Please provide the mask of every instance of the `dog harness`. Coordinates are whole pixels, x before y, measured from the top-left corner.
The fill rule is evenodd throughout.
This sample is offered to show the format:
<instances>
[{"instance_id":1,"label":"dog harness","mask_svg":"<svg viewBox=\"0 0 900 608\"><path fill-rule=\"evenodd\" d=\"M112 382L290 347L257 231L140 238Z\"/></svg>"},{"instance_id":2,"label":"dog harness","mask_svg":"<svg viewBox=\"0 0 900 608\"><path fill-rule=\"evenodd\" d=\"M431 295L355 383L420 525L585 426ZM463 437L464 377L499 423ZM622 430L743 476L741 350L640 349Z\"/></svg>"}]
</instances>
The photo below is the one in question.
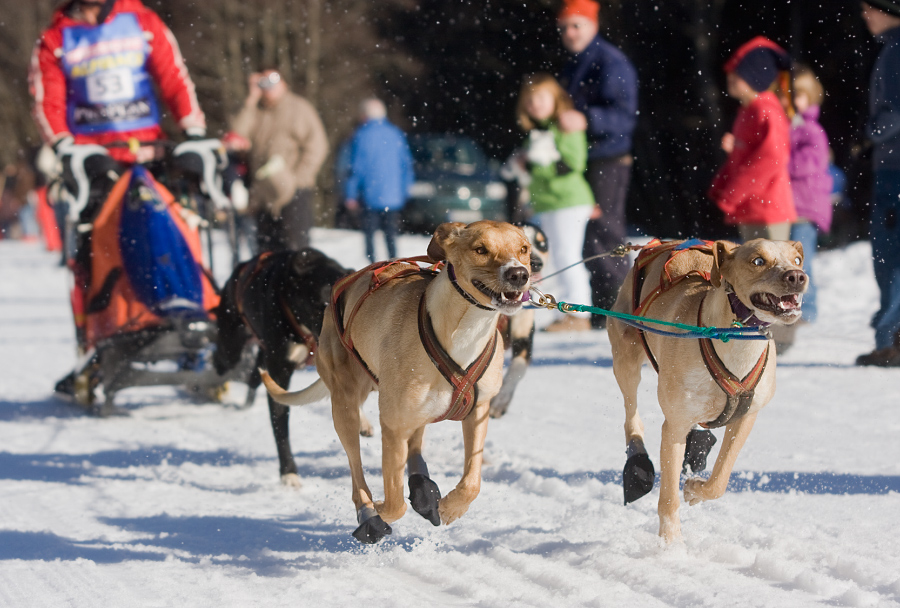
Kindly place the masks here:
<instances>
[{"instance_id":1,"label":"dog harness","mask_svg":"<svg viewBox=\"0 0 900 608\"><path fill-rule=\"evenodd\" d=\"M257 257L255 262L252 266L248 265L241 269L237 279L235 292L237 309L245 323L258 339L258 332L244 312L243 305L243 293L249 285L267 265L272 262L271 257L274 252L264 252ZM305 361L305 365L312 365L317 344L316 336L305 326L299 322L290 307L288 303L281 294L278 299L279 306L296 338L307 347L309 353Z\"/></svg>"},{"instance_id":2,"label":"dog harness","mask_svg":"<svg viewBox=\"0 0 900 608\"><path fill-rule=\"evenodd\" d=\"M377 385L379 381L353 345L350 328L355 317L365 300L375 291L391 280L423 275L429 282L437 276L444 263L436 262L424 255L373 264L338 281L332 290L331 305L333 320L342 344ZM477 383L485 373L495 353L497 337L496 330L482 352L470 366L464 370L456 363L439 342L425 306L425 293L423 290L418 307L418 327L420 340L427 354L437 369L453 388L450 405L446 412L431 422L447 420L461 421L470 413L477 400ZM340 301L342 294L362 276L370 271L372 275L369 286L353 307L345 322ZM418 263L430 263L431 267L423 268ZM450 280L455 284L454 276Z\"/></svg>"},{"instance_id":3,"label":"dog harness","mask_svg":"<svg viewBox=\"0 0 900 608\"><path fill-rule=\"evenodd\" d=\"M713 242L697 239L664 242L654 239L641 250L635 262L633 277L633 315L644 316L653 302L662 294L688 278L695 277L711 283L710 272L691 270L683 275L671 276L669 265L680 253L692 250L713 255ZM750 408L756 387L766 368L769 352L769 343L753 368L743 379L739 379L730 372L716 352L711 339L702 338L698 340L702 358L711 376L727 397L725 410L714 420L700 425L709 428L718 428L745 415ZM658 286L641 300L641 292L645 278L645 268L664 255L668 255ZM759 326L767 325L755 317L750 309L739 300L731 290L728 295L731 307L743 324ZM643 330L636 328L644 350L654 369L659 373L659 365L650 348ZM704 297L698 309L698 326L702 326L701 316Z\"/></svg>"}]
</instances>

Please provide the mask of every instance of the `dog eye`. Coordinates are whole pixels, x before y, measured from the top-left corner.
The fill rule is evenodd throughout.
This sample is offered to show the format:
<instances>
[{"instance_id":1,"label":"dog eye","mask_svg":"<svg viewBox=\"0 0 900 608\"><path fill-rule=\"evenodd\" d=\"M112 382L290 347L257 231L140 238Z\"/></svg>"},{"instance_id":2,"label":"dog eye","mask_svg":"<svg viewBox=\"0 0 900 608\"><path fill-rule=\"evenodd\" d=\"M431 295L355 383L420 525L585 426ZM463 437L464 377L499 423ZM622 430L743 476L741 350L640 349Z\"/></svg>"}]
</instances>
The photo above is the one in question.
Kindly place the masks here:
<instances>
[{"instance_id":1,"label":"dog eye","mask_svg":"<svg viewBox=\"0 0 900 608\"><path fill-rule=\"evenodd\" d=\"M799 256L795 258L794 263L797 265L801 265L802 261L800 257Z\"/></svg>"},{"instance_id":2,"label":"dog eye","mask_svg":"<svg viewBox=\"0 0 900 608\"><path fill-rule=\"evenodd\" d=\"M759 267L765 265L765 260L761 257L757 257L752 260L752 264Z\"/></svg>"},{"instance_id":3,"label":"dog eye","mask_svg":"<svg viewBox=\"0 0 900 608\"><path fill-rule=\"evenodd\" d=\"M528 248L527 245L523 245L521 249L520 253L525 254L528 252Z\"/></svg>"},{"instance_id":4,"label":"dog eye","mask_svg":"<svg viewBox=\"0 0 900 608\"><path fill-rule=\"evenodd\" d=\"M484 246L479 246L474 249L475 253L479 254L480 255L487 255L488 251L487 250Z\"/></svg>"}]
</instances>

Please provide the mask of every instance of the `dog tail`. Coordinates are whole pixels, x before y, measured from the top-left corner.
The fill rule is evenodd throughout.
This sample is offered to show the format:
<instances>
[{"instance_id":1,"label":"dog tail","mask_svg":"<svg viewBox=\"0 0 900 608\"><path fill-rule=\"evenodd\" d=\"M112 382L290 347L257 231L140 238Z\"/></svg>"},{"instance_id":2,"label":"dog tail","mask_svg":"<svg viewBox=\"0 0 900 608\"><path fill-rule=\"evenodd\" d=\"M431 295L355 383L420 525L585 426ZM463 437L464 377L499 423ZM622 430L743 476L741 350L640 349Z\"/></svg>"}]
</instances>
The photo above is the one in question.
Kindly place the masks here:
<instances>
[{"instance_id":1,"label":"dog tail","mask_svg":"<svg viewBox=\"0 0 900 608\"><path fill-rule=\"evenodd\" d=\"M260 370L260 374L263 382L270 396L277 402L284 405L293 406L297 406L308 405L325 399L330 396L330 391L320 377L313 384L306 388L296 392L289 392L280 387L265 370Z\"/></svg>"}]
</instances>

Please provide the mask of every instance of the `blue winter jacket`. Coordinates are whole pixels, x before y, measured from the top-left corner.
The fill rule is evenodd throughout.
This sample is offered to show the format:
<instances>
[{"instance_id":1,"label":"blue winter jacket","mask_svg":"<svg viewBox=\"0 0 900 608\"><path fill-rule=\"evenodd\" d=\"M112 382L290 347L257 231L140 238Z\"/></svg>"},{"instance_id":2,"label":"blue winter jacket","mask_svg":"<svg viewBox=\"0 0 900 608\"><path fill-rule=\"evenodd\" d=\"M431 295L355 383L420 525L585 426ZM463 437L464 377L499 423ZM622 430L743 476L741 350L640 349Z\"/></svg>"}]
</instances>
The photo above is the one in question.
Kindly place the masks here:
<instances>
[{"instance_id":1,"label":"blue winter jacket","mask_svg":"<svg viewBox=\"0 0 900 608\"><path fill-rule=\"evenodd\" d=\"M385 119L376 119L367 122L357 129L350 145L349 175L346 182L344 192L347 200L356 200L369 209L386 210L394 210L402 208L406 201L408 191L414 180L412 157L406 137L402 131Z\"/></svg>"},{"instance_id":2,"label":"blue winter jacket","mask_svg":"<svg viewBox=\"0 0 900 608\"><path fill-rule=\"evenodd\" d=\"M867 132L869 138L873 145L873 170L900 170L900 77L900 27L889 30L877 37L878 41L884 43L884 47L878 55L871 74L870 84L869 117Z\"/></svg>"},{"instance_id":3,"label":"blue winter jacket","mask_svg":"<svg viewBox=\"0 0 900 608\"><path fill-rule=\"evenodd\" d=\"M560 72L560 81L574 101L575 108L586 115L588 124L589 159L617 157L630 152L632 147L632 135L636 124L638 97L638 82L636 70L624 53L598 35L584 51L571 57Z\"/></svg>"}]
</instances>

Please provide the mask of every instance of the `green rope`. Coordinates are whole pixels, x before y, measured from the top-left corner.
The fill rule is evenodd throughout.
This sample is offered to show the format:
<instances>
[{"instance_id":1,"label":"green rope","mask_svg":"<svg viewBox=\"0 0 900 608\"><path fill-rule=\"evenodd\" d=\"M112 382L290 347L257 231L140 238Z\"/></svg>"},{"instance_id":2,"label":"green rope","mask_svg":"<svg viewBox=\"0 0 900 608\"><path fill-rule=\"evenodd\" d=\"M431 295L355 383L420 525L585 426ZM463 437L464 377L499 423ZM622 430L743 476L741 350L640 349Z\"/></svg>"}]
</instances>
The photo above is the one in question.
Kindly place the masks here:
<instances>
[{"instance_id":1,"label":"green rope","mask_svg":"<svg viewBox=\"0 0 900 608\"><path fill-rule=\"evenodd\" d=\"M654 319L630 314L613 311L591 306L558 302L557 309L562 313L581 312L587 312L620 319L633 326L653 332L674 337L718 339L723 342L727 342L732 339L768 339L758 329L738 325L729 328L709 327L703 327ZM686 333L663 332L645 326L648 323L669 327L681 330Z\"/></svg>"}]
</instances>

